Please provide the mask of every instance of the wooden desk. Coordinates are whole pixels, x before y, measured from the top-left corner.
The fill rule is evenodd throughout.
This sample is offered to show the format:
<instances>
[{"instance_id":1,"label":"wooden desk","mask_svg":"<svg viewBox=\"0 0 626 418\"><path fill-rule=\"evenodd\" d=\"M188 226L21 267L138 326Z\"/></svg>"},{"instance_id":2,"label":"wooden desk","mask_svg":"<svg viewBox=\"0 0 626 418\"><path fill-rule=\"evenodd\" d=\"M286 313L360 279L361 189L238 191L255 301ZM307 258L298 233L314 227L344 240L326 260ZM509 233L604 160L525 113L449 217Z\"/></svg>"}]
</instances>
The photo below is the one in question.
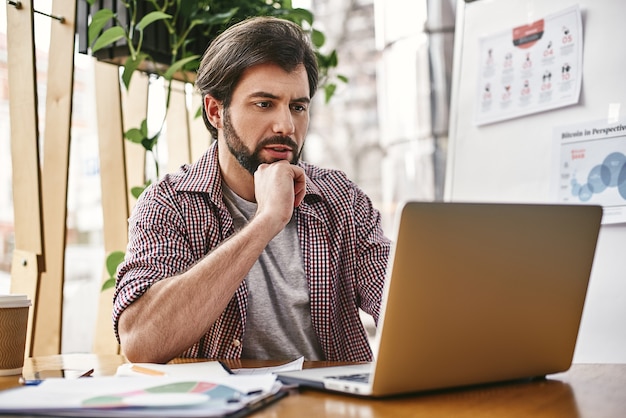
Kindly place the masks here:
<instances>
[{"instance_id":1,"label":"wooden desk","mask_svg":"<svg viewBox=\"0 0 626 418\"><path fill-rule=\"evenodd\" d=\"M333 417L341 416L374 418L379 417L547 417L623 417L626 411L626 364L576 364L567 372L549 376L546 380L493 385L377 400L363 399L350 396L310 390L294 393L256 413L253 417L291 417L296 416ZM94 376L112 375L125 360L123 356L104 356L75 354L32 358L26 361L24 371L25 377L33 377L35 372L45 375L60 375L63 369L69 374L74 374L94 368ZM242 361L227 361L231 368L271 366L276 362ZM18 385L18 376L0 377L0 390ZM305 363L305 367L317 367L331 364L327 362ZM178 360L185 363L190 360Z\"/></svg>"}]
</instances>

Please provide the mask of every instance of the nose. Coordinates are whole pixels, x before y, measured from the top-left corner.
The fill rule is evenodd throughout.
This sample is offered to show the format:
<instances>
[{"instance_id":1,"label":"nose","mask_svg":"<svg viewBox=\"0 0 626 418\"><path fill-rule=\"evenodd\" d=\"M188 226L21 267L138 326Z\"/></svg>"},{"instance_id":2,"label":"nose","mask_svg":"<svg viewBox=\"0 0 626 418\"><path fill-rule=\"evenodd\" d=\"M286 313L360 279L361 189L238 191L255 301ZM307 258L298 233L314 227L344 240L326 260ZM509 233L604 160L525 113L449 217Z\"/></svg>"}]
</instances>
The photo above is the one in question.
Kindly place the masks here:
<instances>
[{"instance_id":1,"label":"nose","mask_svg":"<svg viewBox=\"0 0 626 418\"><path fill-rule=\"evenodd\" d=\"M291 110L288 106L287 108L277 112L276 117L273 128L274 133L278 135L284 135L286 136L293 135L295 131L295 126Z\"/></svg>"}]
</instances>

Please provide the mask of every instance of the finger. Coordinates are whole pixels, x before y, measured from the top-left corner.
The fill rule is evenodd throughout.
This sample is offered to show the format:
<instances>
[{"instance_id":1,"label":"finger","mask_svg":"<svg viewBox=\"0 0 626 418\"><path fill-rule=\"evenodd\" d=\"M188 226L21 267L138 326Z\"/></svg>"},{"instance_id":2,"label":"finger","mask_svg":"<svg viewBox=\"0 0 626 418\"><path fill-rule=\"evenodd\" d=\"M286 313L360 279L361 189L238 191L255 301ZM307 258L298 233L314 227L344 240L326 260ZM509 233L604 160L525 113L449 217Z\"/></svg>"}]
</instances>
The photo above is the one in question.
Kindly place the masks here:
<instances>
[{"instance_id":1,"label":"finger","mask_svg":"<svg viewBox=\"0 0 626 418\"><path fill-rule=\"evenodd\" d=\"M293 167L298 169L296 171L294 168L294 207L298 207L303 200L306 192L306 176L301 168L297 167Z\"/></svg>"}]
</instances>

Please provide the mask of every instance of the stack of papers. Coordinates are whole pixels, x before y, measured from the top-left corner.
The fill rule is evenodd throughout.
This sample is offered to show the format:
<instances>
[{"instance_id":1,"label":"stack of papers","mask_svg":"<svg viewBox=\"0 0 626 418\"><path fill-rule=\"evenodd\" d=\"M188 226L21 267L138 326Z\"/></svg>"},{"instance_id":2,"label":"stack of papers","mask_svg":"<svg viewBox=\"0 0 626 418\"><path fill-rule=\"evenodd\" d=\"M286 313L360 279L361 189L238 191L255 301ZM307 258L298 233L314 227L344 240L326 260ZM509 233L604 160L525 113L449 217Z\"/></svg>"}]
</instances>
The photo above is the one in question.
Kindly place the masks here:
<instances>
[{"instance_id":1,"label":"stack of papers","mask_svg":"<svg viewBox=\"0 0 626 418\"><path fill-rule=\"evenodd\" d=\"M273 372L279 369L298 367L297 363L266 369L241 369L240 373L234 374L224 369L219 362L203 362L178 364L123 364L118 370L115 376L72 379L53 378L45 380L37 386L25 386L0 392L0 415L13 413L39 415L101 417L216 417L251 412L285 395Z\"/></svg>"}]
</instances>

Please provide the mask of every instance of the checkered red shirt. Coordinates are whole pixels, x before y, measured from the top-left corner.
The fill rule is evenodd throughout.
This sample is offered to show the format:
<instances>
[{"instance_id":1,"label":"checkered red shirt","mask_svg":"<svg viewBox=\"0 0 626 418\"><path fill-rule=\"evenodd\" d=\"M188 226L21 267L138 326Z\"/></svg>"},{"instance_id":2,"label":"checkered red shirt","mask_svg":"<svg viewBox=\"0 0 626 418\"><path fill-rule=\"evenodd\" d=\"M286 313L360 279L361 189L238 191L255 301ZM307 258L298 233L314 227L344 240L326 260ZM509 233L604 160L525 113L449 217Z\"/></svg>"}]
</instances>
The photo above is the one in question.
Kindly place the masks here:
<instances>
[{"instance_id":1,"label":"checkered red shirt","mask_svg":"<svg viewBox=\"0 0 626 418\"><path fill-rule=\"evenodd\" d=\"M357 309L362 309L378 321L384 278L391 242L383 235L380 216L367 196L341 172L319 168L300 162L307 175L306 194L303 202L295 211L297 227L310 294L312 322L326 359L333 361L372 361L372 352ZM114 299L113 318L116 336L120 313L156 282L186 270L235 232L232 218L223 201L216 143L195 164L183 166L179 172L168 176L150 188L141 196L129 221L129 242L125 260L120 267ZM241 356L247 305L247 289L244 281L218 319L203 338L180 355L186 357L217 358L237 358Z\"/></svg>"}]
</instances>

